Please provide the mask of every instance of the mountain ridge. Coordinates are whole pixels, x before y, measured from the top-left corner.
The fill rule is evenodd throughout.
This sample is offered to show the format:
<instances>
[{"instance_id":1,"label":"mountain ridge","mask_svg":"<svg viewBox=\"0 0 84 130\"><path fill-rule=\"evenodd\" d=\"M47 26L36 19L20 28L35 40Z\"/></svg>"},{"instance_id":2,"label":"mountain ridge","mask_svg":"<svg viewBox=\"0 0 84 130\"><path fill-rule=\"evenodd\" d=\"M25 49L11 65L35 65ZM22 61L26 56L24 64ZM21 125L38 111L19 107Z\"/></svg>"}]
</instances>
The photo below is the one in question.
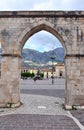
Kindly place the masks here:
<instances>
[{"instance_id":1,"label":"mountain ridge","mask_svg":"<svg viewBox=\"0 0 84 130\"><path fill-rule=\"evenodd\" d=\"M38 67L39 66L40 67L45 66L43 67L48 66L51 64L52 64L51 56L54 55L55 59L54 58L53 62L60 62L64 63L64 49L62 47L58 47L60 48L57 48L53 50L42 52L41 52L31 49L26 48L22 50L22 66L25 67L30 67L28 68L34 67ZM0 62L1 62L2 57L0 54ZM2 49L0 49L0 53L1 55L2 53Z\"/></svg>"},{"instance_id":2,"label":"mountain ridge","mask_svg":"<svg viewBox=\"0 0 84 130\"><path fill-rule=\"evenodd\" d=\"M27 64L25 65L29 65L31 61L31 65L37 63L35 64L40 64L38 65L43 64L47 64L50 60L51 62L51 56L54 55L55 57L54 62L64 62L64 49L61 47L57 48L56 49L44 52L40 52L35 50L26 48L22 50L22 63L24 67L25 63Z\"/></svg>"}]
</instances>

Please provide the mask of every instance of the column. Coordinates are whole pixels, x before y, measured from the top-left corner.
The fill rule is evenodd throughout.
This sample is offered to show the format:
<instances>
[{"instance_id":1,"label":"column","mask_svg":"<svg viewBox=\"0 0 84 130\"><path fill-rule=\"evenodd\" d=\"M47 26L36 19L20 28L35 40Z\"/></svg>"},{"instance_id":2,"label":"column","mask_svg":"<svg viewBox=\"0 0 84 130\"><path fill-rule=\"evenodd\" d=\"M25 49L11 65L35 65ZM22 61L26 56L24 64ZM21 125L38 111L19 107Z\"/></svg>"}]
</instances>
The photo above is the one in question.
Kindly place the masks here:
<instances>
[{"instance_id":1,"label":"column","mask_svg":"<svg viewBox=\"0 0 84 130\"><path fill-rule=\"evenodd\" d=\"M71 105L80 106L84 106L84 55L79 55L79 54L77 55L67 55L65 59L66 64L65 68L66 66L66 99L65 104L68 106L73 106Z\"/></svg>"},{"instance_id":2,"label":"column","mask_svg":"<svg viewBox=\"0 0 84 130\"><path fill-rule=\"evenodd\" d=\"M0 98L0 104L3 103L3 105L8 106L6 105L11 105L11 107L16 107L20 105L20 87L19 89L20 81L20 73L21 69L20 71L21 63L21 57L19 55L7 54L2 54L2 58L1 71L1 79L2 83L1 83L3 87L1 87L1 88L3 92L2 91L3 101L1 96Z\"/></svg>"}]
</instances>

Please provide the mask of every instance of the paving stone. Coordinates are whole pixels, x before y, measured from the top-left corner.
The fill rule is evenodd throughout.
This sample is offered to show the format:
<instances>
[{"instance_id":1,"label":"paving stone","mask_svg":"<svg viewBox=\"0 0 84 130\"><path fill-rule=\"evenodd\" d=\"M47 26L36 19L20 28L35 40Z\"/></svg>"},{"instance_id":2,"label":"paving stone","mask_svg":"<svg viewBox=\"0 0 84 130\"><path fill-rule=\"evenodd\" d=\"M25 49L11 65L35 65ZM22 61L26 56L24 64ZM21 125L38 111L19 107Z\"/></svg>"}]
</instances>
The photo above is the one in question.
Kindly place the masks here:
<instances>
[{"instance_id":1,"label":"paving stone","mask_svg":"<svg viewBox=\"0 0 84 130\"><path fill-rule=\"evenodd\" d=\"M32 89L29 91L27 91L31 89L25 89L22 88L21 96L21 100L23 104L22 106L18 108L6 109L0 109L0 130L80 130L80 129L76 123L69 117L67 111L66 111L62 108L62 104L63 104L65 100L63 96L59 94L63 90L62 87L59 91L57 87L55 90L55 93L57 89L58 90L58 95L56 96L53 96L54 91L52 91L53 89L50 88L48 91L46 88L46 92L44 89L41 93L41 90L39 89ZM83 119L84 116L83 116L82 116L83 113L79 117L80 111L79 113L76 111L71 111L73 115L73 112L75 116L77 113L80 121L81 116L82 118ZM50 92L51 91L51 96L49 93L50 93ZM82 120L81 121L82 122L84 120ZM45 93L43 92L44 91L45 91ZM59 95L60 95L60 97L58 96Z\"/></svg>"},{"instance_id":2,"label":"paving stone","mask_svg":"<svg viewBox=\"0 0 84 130\"><path fill-rule=\"evenodd\" d=\"M66 116L60 115L39 115L35 114L37 115L27 114L10 114L12 115L8 115L0 116L0 128L1 128L0 130L80 130L77 125L76 125L72 119ZM3 126L1 125L2 123L3 125Z\"/></svg>"},{"instance_id":3,"label":"paving stone","mask_svg":"<svg viewBox=\"0 0 84 130\"><path fill-rule=\"evenodd\" d=\"M71 111L71 114L78 119L83 126L84 126L84 110L78 109L79 110L75 110Z\"/></svg>"}]
</instances>

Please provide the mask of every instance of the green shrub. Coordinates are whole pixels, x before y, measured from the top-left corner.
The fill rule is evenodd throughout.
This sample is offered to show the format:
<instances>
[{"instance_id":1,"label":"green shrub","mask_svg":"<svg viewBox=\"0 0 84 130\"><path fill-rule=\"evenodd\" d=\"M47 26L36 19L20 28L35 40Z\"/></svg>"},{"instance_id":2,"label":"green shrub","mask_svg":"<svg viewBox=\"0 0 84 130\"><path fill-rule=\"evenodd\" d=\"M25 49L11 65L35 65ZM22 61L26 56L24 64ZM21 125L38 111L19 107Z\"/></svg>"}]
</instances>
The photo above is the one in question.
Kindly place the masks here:
<instances>
[{"instance_id":1,"label":"green shrub","mask_svg":"<svg viewBox=\"0 0 84 130\"><path fill-rule=\"evenodd\" d=\"M27 72L23 72L25 73L21 73L21 78L26 78L31 77L31 78L35 76L35 74L33 73Z\"/></svg>"},{"instance_id":2,"label":"green shrub","mask_svg":"<svg viewBox=\"0 0 84 130\"><path fill-rule=\"evenodd\" d=\"M41 73L40 75L43 79L44 77L44 73Z\"/></svg>"}]
</instances>

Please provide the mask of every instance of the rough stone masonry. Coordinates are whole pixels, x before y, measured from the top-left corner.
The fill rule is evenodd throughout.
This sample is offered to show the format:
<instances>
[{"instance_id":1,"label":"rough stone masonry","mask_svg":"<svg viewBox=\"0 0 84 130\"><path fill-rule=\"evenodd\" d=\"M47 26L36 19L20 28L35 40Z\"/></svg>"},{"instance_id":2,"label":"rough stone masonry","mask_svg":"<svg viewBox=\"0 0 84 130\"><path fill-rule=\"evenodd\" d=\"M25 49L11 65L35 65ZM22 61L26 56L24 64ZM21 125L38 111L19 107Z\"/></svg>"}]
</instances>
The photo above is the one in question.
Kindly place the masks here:
<instances>
[{"instance_id":1,"label":"rough stone masonry","mask_svg":"<svg viewBox=\"0 0 84 130\"><path fill-rule=\"evenodd\" d=\"M65 106L68 107L73 105L84 106L84 11L4 11L0 12L0 41L2 49L2 55L1 70L0 91L0 107L6 106L10 106L15 107L20 105L20 93L19 88L20 82L21 62L21 53L24 45L27 40L34 34L42 30L48 31L49 32L55 36L56 36L63 46L65 51L65 59L66 79L66 85L65 83L66 89L66 93Z\"/></svg>"}]
</instances>

